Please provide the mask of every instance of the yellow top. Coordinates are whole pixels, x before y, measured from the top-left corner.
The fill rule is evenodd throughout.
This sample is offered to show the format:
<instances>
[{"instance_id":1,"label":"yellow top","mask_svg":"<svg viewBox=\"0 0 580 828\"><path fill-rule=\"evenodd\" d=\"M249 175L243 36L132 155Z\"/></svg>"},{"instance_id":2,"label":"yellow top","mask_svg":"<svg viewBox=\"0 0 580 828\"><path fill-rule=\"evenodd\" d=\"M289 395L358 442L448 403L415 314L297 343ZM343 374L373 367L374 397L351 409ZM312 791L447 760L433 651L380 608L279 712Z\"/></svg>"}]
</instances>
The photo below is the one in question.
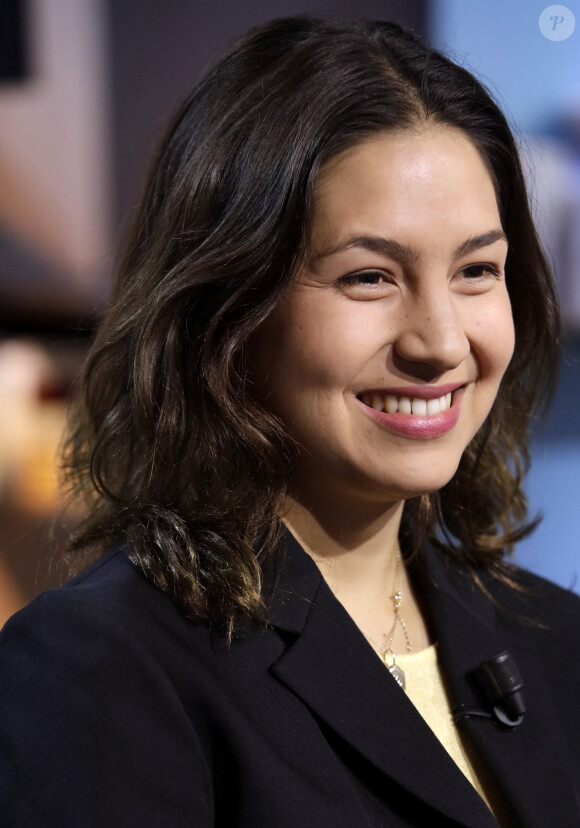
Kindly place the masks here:
<instances>
[{"instance_id":1,"label":"yellow top","mask_svg":"<svg viewBox=\"0 0 580 828\"><path fill-rule=\"evenodd\" d=\"M405 673L406 685L405 691L407 695L451 757L487 804L491 808L483 789L464 747L454 722L438 664L436 645L434 644L420 651L396 656L396 662Z\"/></svg>"},{"instance_id":2,"label":"yellow top","mask_svg":"<svg viewBox=\"0 0 580 828\"><path fill-rule=\"evenodd\" d=\"M437 645L433 644L423 650L396 656L396 663L405 673L405 693L453 760L479 794L490 810L499 824L504 828L513 825L513 821L505 809L505 805L485 771L485 767L479 766L476 773L473 762L477 764L477 757L469 754L469 746L463 743L452 716L451 710L439 667L437 653ZM383 662L382 656L376 653Z\"/></svg>"}]
</instances>

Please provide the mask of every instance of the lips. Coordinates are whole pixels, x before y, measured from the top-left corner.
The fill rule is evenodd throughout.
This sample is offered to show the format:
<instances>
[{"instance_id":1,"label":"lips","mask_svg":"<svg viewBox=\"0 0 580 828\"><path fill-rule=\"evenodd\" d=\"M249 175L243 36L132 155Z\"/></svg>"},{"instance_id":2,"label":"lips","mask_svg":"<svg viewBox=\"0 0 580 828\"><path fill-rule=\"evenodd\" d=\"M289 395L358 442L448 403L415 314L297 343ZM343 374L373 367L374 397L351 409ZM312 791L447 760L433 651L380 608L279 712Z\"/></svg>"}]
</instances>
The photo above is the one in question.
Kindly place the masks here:
<instances>
[{"instance_id":1,"label":"lips","mask_svg":"<svg viewBox=\"0 0 580 828\"><path fill-rule=\"evenodd\" d=\"M428 439L440 436L451 430L458 420L464 386L456 384L444 386L427 386L381 390L366 391L358 395L357 399L362 406L364 412L384 428L398 435L415 439Z\"/></svg>"}]
</instances>

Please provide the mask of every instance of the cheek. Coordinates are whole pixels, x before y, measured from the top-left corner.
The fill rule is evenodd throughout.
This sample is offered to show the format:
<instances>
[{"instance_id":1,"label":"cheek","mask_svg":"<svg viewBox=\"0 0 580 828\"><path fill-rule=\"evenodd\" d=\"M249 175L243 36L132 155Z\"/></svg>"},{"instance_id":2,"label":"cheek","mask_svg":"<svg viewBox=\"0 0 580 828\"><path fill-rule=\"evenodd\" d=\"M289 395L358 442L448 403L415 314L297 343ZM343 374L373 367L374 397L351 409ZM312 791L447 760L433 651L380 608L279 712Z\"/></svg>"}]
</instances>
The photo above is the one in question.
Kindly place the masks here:
<instances>
[{"instance_id":1,"label":"cheek","mask_svg":"<svg viewBox=\"0 0 580 828\"><path fill-rule=\"evenodd\" d=\"M499 383L512 358L515 344L515 333L509 300L506 293L506 296L489 308L486 314L479 317L476 326L480 367L483 374L487 374L489 379L494 382Z\"/></svg>"},{"instance_id":2,"label":"cheek","mask_svg":"<svg viewBox=\"0 0 580 828\"><path fill-rule=\"evenodd\" d=\"M495 330L495 348L497 363L502 376L511 361L515 347L515 330L511 311L511 307L508 302L508 305L504 312L503 324L498 324Z\"/></svg>"},{"instance_id":3,"label":"cheek","mask_svg":"<svg viewBox=\"0 0 580 828\"><path fill-rule=\"evenodd\" d=\"M316 292L311 296L297 297L267 322L267 326L256 341L261 352L256 361L261 364L269 364L276 383L292 384L298 392L308 390L315 384L325 389L335 381L348 375L350 364L355 362L368 333L348 309L330 301L320 301L323 297Z\"/></svg>"},{"instance_id":4,"label":"cheek","mask_svg":"<svg viewBox=\"0 0 580 828\"><path fill-rule=\"evenodd\" d=\"M504 355L505 360L504 373L507 368L513 356L515 348L515 330L512 322L509 331L509 338L506 344Z\"/></svg>"},{"instance_id":5,"label":"cheek","mask_svg":"<svg viewBox=\"0 0 580 828\"><path fill-rule=\"evenodd\" d=\"M317 358L320 353L323 339L320 332L312 323L310 317L297 312L296 302L287 302L276 310L254 335L248 346L248 367L252 380L264 402L278 414L284 414L305 388L321 381L321 373L324 367L323 361Z\"/></svg>"}]
</instances>

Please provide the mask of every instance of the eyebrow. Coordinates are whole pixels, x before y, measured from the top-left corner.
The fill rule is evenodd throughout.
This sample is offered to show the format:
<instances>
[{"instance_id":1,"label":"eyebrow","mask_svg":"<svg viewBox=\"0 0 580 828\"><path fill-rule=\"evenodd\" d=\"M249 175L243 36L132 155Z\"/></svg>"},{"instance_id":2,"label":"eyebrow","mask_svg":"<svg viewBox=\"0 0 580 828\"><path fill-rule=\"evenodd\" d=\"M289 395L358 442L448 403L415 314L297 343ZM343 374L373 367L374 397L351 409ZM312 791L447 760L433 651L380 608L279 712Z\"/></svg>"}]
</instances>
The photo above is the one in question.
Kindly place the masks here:
<instances>
[{"instance_id":1,"label":"eyebrow","mask_svg":"<svg viewBox=\"0 0 580 828\"><path fill-rule=\"evenodd\" d=\"M359 248L393 258L407 265L415 264L420 256L417 251L394 240L378 236L357 235L349 238L335 247L323 250L313 256L310 260L311 265L320 260L352 248ZM507 238L502 229L494 229L470 238L460 244L454 252L454 259L464 256L502 240L507 242Z\"/></svg>"},{"instance_id":2,"label":"eyebrow","mask_svg":"<svg viewBox=\"0 0 580 828\"><path fill-rule=\"evenodd\" d=\"M480 235L472 237L461 244L455 251L455 259L493 244L499 241L505 241L507 244L507 238L503 230L498 229L489 231Z\"/></svg>"}]
</instances>

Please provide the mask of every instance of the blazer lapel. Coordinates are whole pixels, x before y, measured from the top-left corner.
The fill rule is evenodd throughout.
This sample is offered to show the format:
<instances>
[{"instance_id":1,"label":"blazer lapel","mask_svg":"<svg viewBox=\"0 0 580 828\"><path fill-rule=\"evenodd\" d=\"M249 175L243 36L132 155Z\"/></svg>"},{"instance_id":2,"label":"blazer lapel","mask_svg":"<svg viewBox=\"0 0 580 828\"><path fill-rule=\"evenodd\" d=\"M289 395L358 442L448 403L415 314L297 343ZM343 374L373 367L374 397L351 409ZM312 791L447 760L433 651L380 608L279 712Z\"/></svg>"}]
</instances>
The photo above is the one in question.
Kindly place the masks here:
<instances>
[{"instance_id":1,"label":"blazer lapel","mask_svg":"<svg viewBox=\"0 0 580 828\"><path fill-rule=\"evenodd\" d=\"M289 538L286 564L276 594L271 622L290 643L284 654L273 666L272 673L299 697L317 717L377 768L417 798L457 823L474 828L490 828L497 825L486 806L377 657L350 617L332 594L314 564L293 538Z\"/></svg>"},{"instance_id":2,"label":"blazer lapel","mask_svg":"<svg viewBox=\"0 0 580 828\"><path fill-rule=\"evenodd\" d=\"M446 570L438 554L428 549L422 555L417 568L438 642L439 657L453 708L489 709L473 679L473 671L482 663L507 650L512 656L523 679L527 709L522 724L512 729L502 729L487 718L465 718L458 723L487 770L495 788L517 824L532 828L554 825L578 825L579 812L574 790L574 784L567 767L567 749L553 705L543 655L529 643L536 638L530 628L515 620L502 621L489 599L464 576Z\"/></svg>"}]
</instances>

